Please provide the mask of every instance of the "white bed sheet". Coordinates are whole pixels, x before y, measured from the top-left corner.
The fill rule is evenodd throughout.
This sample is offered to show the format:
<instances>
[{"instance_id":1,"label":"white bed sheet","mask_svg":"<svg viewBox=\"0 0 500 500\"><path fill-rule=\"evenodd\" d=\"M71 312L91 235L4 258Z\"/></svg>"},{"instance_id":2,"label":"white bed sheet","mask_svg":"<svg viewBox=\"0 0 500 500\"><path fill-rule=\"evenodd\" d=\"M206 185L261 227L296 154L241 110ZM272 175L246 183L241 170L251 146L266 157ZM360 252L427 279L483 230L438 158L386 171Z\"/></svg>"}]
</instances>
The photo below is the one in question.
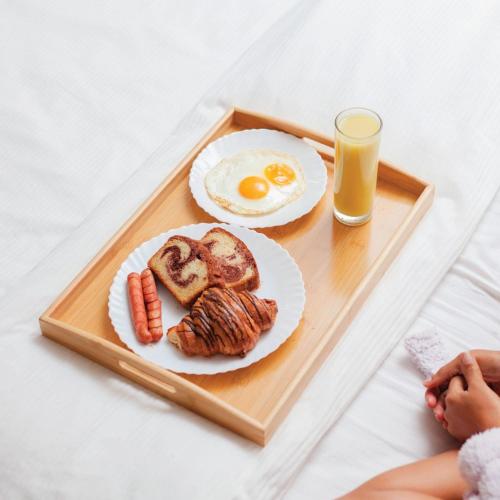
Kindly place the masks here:
<instances>
[{"instance_id":1,"label":"white bed sheet","mask_svg":"<svg viewBox=\"0 0 500 500\"><path fill-rule=\"evenodd\" d=\"M283 497L288 500L315 499L328 499L344 494L378 473L456 447L457 443L442 429L425 406L420 375L412 365L401 341L352 405L313 451ZM433 326L441 333L451 355L468 349L481 348L500 350L500 191L466 248L425 305L411 330L413 332Z\"/></svg>"},{"instance_id":2,"label":"white bed sheet","mask_svg":"<svg viewBox=\"0 0 500 500\"><path fill-rule=\"evenodd\" d=\"M3 3L0 9L0 132L2 139L0 151L0 212L2 219L0 238L0 300L19 279L27 274L88 217L105 198L136 171L173 131L176 125L218 79L278 20L294 6L295 2L235 2L228 0L217 2L217 9L209 2L190 0L183 2L148 2L142 6L130 0L103 3L98 1L67 2L62 0L48 2ZM165 176L172 165L165 165Z\"/></svg>"},{"instance_id":3,"label":"white bed sheet","mask_svg":"<svg viewBox=\"0 0 500 500\"><path fill-rule=\"evenodd\" d=\"M0 387L0 496L11 498L93 498L205 498L221 484L227 488L214 499L230 497L240 487L242 497L256 499L279 495L305 454L354 396L340 384L331 388L335 395L325 399L321 382L326 373L361 386L402 334L401 323L407 323L471 233L500 181L495 161L499 153L496 140L499 135L496 62L500 51L497 28L500 10L494 2L482 2L472 12L468 2L423 2L410 11L398 0L369 4L362 2L303 2L218 2L216 11L210 3L198 1L149 3L139 11L135 2L88 2L12 3L2 8L0 55L0 103L2 143L0 150L0 250L0 379L9 381ZM324 365L265 450L151 394L75 354L40 337L36 317L230 104L244 105L331 132L333 111L362 102L379 110L387 117L383 155L439 185L439 195L433 208L356 319L346 340ZM357 376L341 354L358 355L366 323L384 340L375 358L364 360L365 375ZM398 277L411 276L423 285L415 291ZM388 313L383 319L373 314L374 309ZM445 237L450 248L439 246ZM411 302L402 301L412 291Z\"/></svg>"}]
</instances>

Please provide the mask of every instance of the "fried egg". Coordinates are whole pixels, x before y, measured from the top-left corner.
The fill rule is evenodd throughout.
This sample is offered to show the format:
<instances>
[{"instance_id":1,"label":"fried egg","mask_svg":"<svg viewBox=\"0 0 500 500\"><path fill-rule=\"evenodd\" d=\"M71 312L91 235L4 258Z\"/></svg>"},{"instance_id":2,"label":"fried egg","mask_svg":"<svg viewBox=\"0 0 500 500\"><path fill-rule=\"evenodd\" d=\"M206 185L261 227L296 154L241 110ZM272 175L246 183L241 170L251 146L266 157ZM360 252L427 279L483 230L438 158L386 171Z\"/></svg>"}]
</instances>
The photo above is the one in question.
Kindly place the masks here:
<instances>
[{"instance_id":1,"label":"fried egg","mask_svg":"<svg viewBox=\"0 0 500 500\"><path fill-rule=\"evenodd\" d=\"M305 180L302 168L299 161L294 157L286 153L263 149L257 150L246 150L222 160L208 172L205 178L205 186L209 195L218 205L235 213L246 215L259 215L272 212L295 200L305 192Z\"/></svg>"}]
</instances>

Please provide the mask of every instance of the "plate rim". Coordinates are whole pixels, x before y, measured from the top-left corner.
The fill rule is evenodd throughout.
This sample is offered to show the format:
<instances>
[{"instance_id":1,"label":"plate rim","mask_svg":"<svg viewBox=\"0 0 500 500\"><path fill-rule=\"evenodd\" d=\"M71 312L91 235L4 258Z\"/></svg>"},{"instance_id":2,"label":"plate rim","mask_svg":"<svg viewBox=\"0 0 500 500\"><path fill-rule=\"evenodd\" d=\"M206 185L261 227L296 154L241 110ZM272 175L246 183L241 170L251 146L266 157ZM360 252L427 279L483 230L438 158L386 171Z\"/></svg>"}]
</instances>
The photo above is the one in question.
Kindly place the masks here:
<instances>
[{"instance_id":1,"label":"plate rim","mask_svg":"<svg viewBox=\"0 0 500 500\"><path fill-rule=\"evenodd\" d=\"M133 353L146 361L157 365L174 373L188 375L215 375L221 373L227 373L246 368L264 359L276 351L293 335L303 318L306 300L306 296L305 285L302 272L296 261L282 245L273 239L264 234L247 227L221 222L200 222L196 223L188 224L175 228L171 228L144 241L135 247L126 257L121 263L112 280L109 288L107 305L108 307L108 316L115 332L121 342ZM238 230L249 231L266 241L275 246L275 247L295 270L298 278L297 287L300 291L300 311L289 332L276 347L261 357L245 365L234 368L230 368L214 371L209 370L205 371L200 370L194 371L180 371L168 368L146 358L129 346L122 337L111 315L111 302L114 289L119 293L119 285L118 280L126 263L139 248L157 238L172 231L178 231L200 225L210 226L210 228L217 227L222 227L229 231L234 225ZM128 302L127 297L124 302ZM241 358L243 362L246 358Z\"/></svg>"},{"instance_id":2,"label":"plate rim","mask_svg":"<svg viewBox=\"0 0 500 500\"><path fill-rule=\"evenodd\" d=\"M190 191L193 198L201 209L221 223L231 224L250 229L277 227L293 222L311 212L319 203L325 194L328 180L327 168L321 156L315 148L302 139L292 134L280 130L264 128L250 128L236 131L221 136L207 144L198 154L194 159L191 165L189 175L188 182ZM259 223L257 221L246 224L237 223L229 219L233 216L239 215L226 210L228 219L221 219L214 212L210 206L202 202L198 197L194 188L195 182L193 173L196 167L196 163L199 159L209 148L222 141L236 135L244 135L258 131L262 131L276 135L287 136L299 141L311 151L323 166L321 184L318 190L318 196L310 208L301 211L295 216L291 216L282 222L278 223L267 222ZM263 214L262 218L278 212L289 205L285 205L272 212L267 214ZM305 177L305 169L303 168Z\"/></svg>"}]
</instances>

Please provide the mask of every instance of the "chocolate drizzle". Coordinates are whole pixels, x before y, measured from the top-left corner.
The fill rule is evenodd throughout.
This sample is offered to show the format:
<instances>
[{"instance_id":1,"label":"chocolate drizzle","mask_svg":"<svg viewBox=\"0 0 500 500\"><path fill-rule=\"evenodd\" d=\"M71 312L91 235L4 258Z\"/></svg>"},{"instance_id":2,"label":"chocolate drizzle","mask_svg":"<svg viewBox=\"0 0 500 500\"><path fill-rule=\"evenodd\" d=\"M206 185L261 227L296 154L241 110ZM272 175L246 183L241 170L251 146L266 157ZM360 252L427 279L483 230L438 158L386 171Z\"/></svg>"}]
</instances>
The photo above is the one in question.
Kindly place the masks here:
<instances>
[{"instance_id":1,"label":"chocolate drizzle","mask_svg":"<svg viewBox=\"0 0 500 500\"><path fill-rule=\"evenodd\" d=\"M213 287L206 290L195 303L190 314L185 316L178 325L169 330L168 335L176 334L178 347L187 355L195 355L210 356L218 353L243 356L254 347L259 338L261 333L270 329L274 323L277 312L277 306L275 300L260 299L247 291L238 293L228 288L221 289Z\"/></svg>"}]
</instances>

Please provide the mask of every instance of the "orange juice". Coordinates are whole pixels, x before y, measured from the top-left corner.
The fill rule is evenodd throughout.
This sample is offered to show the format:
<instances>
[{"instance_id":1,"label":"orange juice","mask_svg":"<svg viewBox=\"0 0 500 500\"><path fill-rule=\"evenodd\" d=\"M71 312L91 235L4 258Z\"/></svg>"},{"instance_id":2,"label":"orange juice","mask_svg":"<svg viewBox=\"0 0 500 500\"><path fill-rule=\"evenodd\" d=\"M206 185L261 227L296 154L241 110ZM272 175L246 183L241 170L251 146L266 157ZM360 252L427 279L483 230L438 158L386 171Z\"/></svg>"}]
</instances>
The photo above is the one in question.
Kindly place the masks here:
<instances>
[{"instance_id":1,"label":"orange juice","mask_svg":"<svg viewBox=\"0 0 500 500\"><path fill-rule=\"evenodd\" d=\"M340 113L336 120L335 160L334 181L334 214L339 221L349 225L358 225L370 220L376 186L378 165L378 155L382 122L376 113L360 108L354 108Z\"/></svg>"}]
</instances>

